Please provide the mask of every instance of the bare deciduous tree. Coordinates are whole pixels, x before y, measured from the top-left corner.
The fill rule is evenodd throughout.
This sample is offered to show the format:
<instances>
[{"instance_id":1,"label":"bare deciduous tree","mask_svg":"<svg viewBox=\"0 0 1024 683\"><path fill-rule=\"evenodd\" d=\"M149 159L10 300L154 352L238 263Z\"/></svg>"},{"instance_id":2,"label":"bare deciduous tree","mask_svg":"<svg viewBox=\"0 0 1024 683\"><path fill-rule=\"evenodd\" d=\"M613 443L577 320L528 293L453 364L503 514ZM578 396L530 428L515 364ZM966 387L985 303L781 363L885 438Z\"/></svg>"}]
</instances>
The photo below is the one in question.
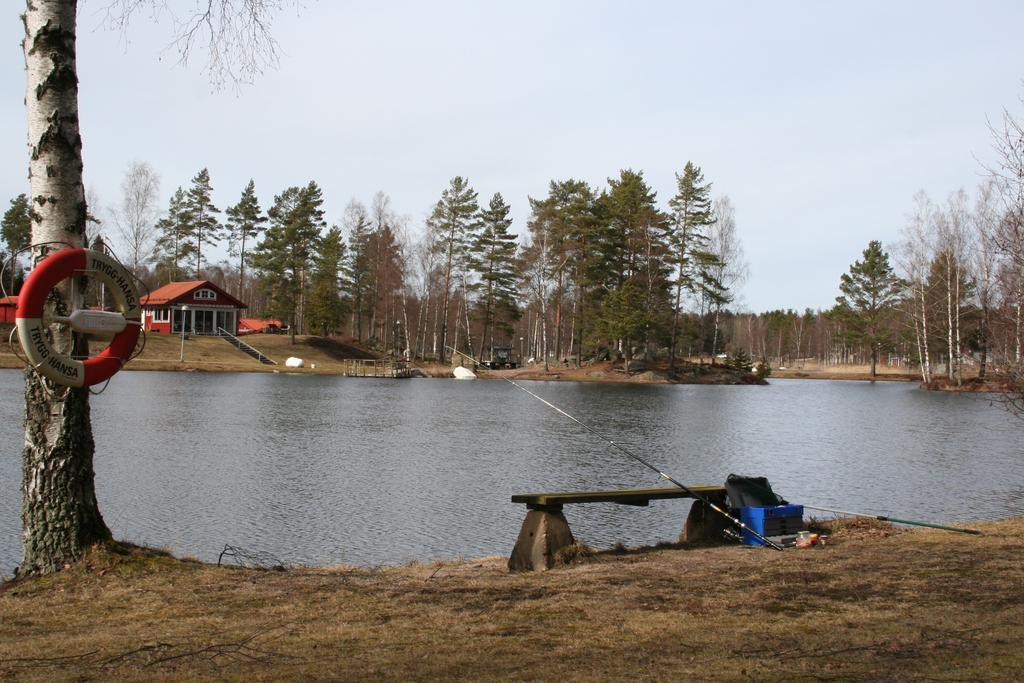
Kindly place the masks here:
<instances>
[{"instance_id":1,"label":"bare deciduous tree","mask_svg":"<svg viewBox=\"0 0 1024 683\"><path fill-rule=\"evenodd\" d=\"M950 194L944 210L939 212L936 219L936 230L939 248L938 252L945 289L947 325L947 379L962 384L963 378L962 360L961 315L965 295L964 288L967 276L965 271L968 259L970 213L968 207L968 198L966 192L962 189Z\"/></svg>"},{"instance_id":2,"label":"bare deciduous tree","mask_svg":"<svg viewBox=\"0 0 1024 683\"><path fill-rule=\"evenodd\" d=\"M1008 258L1012 259L1023 272L1024 270L1024 123L1004 109L999 125L989 124L997 162L986 169L1000 189L1005 211L1005 215L996 233L996 244Z\"/></svg>"},{"instance_id":3,"label":"bare deciduous tree","mask_svg":"<svg viewBox=\"0 0 1024 683\"><path fill-rule=\"evenodd\" d=\"M996 232L1001 221L1002 214L998 202L998 189L995 181L991 180L979 188L971 220L973 231L971 262L974 276L975 294L980 312L978 339L981 356L978 376L982 381L986 378L991 340L991 317L997 293L998 254L996 247Z\"/></svg>"},{"instance_id":4,"label":"bare deciduous tree","mask_svg":"<svg viewBox=\"0 0 1024 683\"><path fill-rule=\"evenodd\" d=\"M708 250L715 256L717 262L713 266L715 277L727 294L729 302L734 301L736 291L748 279L749 267L737 229L734 205L728 196L723 195L715 200L713 207L714 222L710 225ZM716 299L714 306L714 329L712 349L712 356L717 353L720 325L720 317L723 306L726 302Z\"/></svg>"},{"instance_id":5,"label":"bare deciduous tree","mask_svg":"<svg viewBox=\"0 0 1024 683\"><path fill-rule=\"evenodd\" d=\"M146 162L132 161L125 172L121 184L122 196L120 205L111 211L117 236L126 251L134 273L139 276L142 267L149 259L158 234L156 224L159 212L158 205L160 178L156 171Z\"/></svg>"},{"instance_id":6,"label":"bare deciduous tree","mask_svg":"<svg viewBox=\"0 0 1024 683\"><path fill-rule=\"evenodd\" d=\"M1015 315L1015 346L1014 365L1010 373L1010 388L1005 394L1006 404L1013 413L1024 416L1024 371L1022 367L1021 346L1022 307L1024 303L1024 123L1004 108L999 125L989 125L997 158L996 164L987 169L1000 188L1004 206L1004 213L995 232L994 242L1004 257L1003 281L1008 284L1006 294Z\"/></svg>"},{"instance_id":7,"label":"bare deciduous tree","mask_svg":"<svg viewBox=\"0 0 1024 683\"><path fill-rule=\"evenodd\" d=\"M901 232L902 239L896 251L897 256L896 261L900 271L900 275L909 285L910 297L908 304L910 321L914 324L914 336L919 358L922 381L930 383L932 376L929 342L929 310L927 298L927 289L929 269L934 253L932 234L934 215L934 206L926 193L921 189L914 196L914 210L907 218L907 222Z\"/></svg>"},{"instance_id":8,"label":"bare deciduous tree","mask_svg":"<svg viewBox=\"0 0 1024 683\"><path fill-rule=\"evenodd\" d=\"M270 30L273 18L280 10L295 4L294 0L196 0L191 9L175 10L167 0L116 0L106 5L107 19L110 26L124 34L128 31L131 23L140 12L147 12L155 22L168 18L174 26L173 37L167 48L177 53L179 65L186 66L197 51L204 53L206 64L204 70L213 86L218 89L230 84L236 86L251 82L268 68L276 67L278 60L278 45Z\"/></svg>"}]
</instances>

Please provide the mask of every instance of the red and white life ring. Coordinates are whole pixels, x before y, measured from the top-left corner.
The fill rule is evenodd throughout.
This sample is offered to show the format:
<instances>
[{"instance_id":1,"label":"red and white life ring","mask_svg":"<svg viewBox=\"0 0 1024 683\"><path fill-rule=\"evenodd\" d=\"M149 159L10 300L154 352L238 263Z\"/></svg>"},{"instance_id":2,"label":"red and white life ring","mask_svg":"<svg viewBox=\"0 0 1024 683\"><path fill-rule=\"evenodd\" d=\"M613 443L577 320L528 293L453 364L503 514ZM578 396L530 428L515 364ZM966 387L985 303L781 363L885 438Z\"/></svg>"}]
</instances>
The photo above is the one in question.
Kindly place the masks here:
<instances>
[{"instance_id":1,"label":"red and white life ring","mask_svg":"<svg viewBox=\"0 0 1024 683\"><path fill-rule=\"evenodd\" d=\"M133 276L115 260L101 252L79 248L65 248L51 254L34 267L19 293L16 322L21 345L33 368L42 375L59 384L74 387L90 386L105 381L121 369L134 350L140 333L142 311ZM116 333L110 344L97 355L82 361L57 352L48 339L43 319L44 306L53 288L67 277L91 276L106 285L120 314L97 312L74 312L97 315L99 328Z\"/></svg>"}]
</instances>

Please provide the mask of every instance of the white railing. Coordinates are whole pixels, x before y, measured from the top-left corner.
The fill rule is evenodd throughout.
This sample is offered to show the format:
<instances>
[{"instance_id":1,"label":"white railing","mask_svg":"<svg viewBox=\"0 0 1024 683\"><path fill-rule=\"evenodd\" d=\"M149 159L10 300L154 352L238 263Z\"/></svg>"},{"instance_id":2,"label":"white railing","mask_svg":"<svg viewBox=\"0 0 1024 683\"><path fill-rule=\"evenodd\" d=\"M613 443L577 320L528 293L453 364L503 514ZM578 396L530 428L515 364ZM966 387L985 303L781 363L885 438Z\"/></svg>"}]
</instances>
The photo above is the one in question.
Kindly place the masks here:
<instances>
[{"instance_id":1,"label":"white railing","mask_svg":"<svg viewBox=\"0 0 1024 683\"><path fill-rule=\"evenodd\" d=\"M258 350L222 328L217 328L219 335L228 339L236 346L262 363L269 364L276 364L278 363Z\"/></svg>"}]
</instances>

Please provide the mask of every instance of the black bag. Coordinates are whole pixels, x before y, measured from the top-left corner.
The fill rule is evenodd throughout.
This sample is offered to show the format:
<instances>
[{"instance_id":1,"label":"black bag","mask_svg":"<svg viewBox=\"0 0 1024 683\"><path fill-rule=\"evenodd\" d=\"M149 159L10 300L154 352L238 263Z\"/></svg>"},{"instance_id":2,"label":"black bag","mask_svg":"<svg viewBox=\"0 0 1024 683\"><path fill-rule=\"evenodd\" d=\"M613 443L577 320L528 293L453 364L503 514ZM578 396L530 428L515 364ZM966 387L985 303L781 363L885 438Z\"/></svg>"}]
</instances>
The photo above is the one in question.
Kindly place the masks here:
<instances>
[{"instance_id":1,"label":"black bag","mask_svg":"<svg viewBox=\"0 0 1024 683\"><path fill-rule=\"evenodd\" d=\"M749 477L733 474L727 476L725 486L730 505L734 509L745 507L784 505L788 502L773 491L766 477Z\"/></svg>"}]
</instances>

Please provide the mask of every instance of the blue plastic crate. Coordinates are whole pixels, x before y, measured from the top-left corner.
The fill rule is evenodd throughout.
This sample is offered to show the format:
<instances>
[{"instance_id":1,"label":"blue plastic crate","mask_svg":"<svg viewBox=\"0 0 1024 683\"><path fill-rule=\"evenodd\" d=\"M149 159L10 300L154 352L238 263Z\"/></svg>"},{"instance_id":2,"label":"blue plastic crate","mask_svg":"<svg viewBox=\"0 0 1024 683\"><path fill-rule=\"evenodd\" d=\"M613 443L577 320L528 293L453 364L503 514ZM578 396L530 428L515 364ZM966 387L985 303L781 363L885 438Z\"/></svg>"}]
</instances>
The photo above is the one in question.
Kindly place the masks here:
<instances>
[{"instance_id":1,"label":"blue plastic crate","mask_svg":"<svg viewBox=\"0 0 1024 683\"><path fill-rule=\"evenodd\" d=\"M740 520L753 531L763 536L770 537L790 535L794 535L803 529L803 505L788 504L788 505L744 507L740 508ZM742 534L744 543L748 545L764 546L766 544L748 531L744 530Z\"/></svg>"}]
</instances>

